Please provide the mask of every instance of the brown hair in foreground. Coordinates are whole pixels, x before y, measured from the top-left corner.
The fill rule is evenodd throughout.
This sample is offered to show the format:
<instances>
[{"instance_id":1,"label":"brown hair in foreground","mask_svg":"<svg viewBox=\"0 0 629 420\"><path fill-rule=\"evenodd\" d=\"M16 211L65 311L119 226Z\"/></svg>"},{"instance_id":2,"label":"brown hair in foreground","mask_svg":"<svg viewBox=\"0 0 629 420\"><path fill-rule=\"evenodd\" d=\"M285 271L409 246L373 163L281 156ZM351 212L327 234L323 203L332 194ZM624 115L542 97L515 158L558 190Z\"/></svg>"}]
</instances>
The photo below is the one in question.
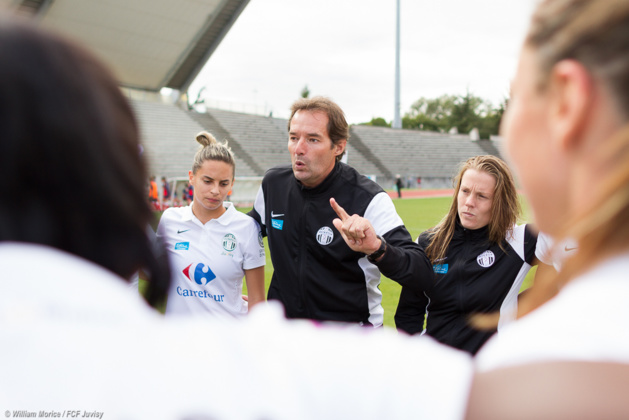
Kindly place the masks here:
<instances>
[{"instance_id":1,"label":"brown hair in foreground","mask_svg":"<svg viewBox=\"0 0 629 420\"><path fill-rule=\"evenodd\" d=\"M4 197L0 202L0 241L13 241L46 245L79 256L128 279L141 269L149 275L148 302L155 305L162 301L168 291L169 275L167 259L156 259L146 230L153 215L148 205L145 189L147 176L140 152L138 127L131 108L109 71L87 51L71 42L12 16L0 16L0 155L0 187Z\"/></svg>"}]
</instances>

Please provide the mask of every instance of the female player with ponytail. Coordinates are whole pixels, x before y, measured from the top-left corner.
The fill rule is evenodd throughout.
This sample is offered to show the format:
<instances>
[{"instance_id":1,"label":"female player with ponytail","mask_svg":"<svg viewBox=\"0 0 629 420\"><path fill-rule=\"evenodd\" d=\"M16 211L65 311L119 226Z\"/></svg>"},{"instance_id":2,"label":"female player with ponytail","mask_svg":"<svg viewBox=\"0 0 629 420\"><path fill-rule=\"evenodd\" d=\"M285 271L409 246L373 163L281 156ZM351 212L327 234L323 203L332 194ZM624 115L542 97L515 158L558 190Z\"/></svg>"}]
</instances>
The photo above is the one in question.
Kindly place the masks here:
<instances>
[{"instance_id":1,"label":"female player with ponytail","mask_svg":"<svg viewBox=\"0 0 629 420\"><path fill-rule=\"evenodd\" d=\"M248 312L248 306L253 306L265 300L264 277L265 251L259 227L252 218L236 210L232 203L224 201L234 183L235 165L234 157L227 143L219 143L210 133L200 132L195 139L202 145L195 157L189 176L190 183L195 189L192 203L185 207L167 209L162 215L157 232L166 245L172 267L172 281L166 310L166 314L195 313L204 313L220 316L240 317ZM248 302L242 298L242 276L246 278Z\"/></svg>"}]
</instances>

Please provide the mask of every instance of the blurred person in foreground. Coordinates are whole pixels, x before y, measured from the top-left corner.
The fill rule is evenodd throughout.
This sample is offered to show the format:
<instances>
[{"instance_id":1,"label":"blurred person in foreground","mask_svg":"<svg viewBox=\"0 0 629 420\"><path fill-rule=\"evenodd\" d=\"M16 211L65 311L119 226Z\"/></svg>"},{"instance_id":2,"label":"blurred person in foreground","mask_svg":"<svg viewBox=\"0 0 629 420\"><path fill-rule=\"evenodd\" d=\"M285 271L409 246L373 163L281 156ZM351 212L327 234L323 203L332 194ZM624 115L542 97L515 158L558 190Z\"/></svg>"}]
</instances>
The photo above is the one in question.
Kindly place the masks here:
<instances>
[{"instance_id":1,"label":"blurred person in foreground","mask_svg":"<svg viewBox=\"0 0 629 420\"><path fill-rule=\"evenodd\" d=\"M629 110L629 0L612 0L604 2L578 0L554 0L541 3L534 15L521 54L511 90L512 96L501 127L507 150L531 207L537 226L558 240L571 239L577 244L574 255L564 261L558 275L538 282L521 301L520 314L530 313L501 332L501 339L489 341L479 354L478 363L484 369L532 360L557 358L629 361L629 309L625 297L629 291Z\"/></svg>"},{"instance_id":2,"label":"blurred person in foreground","mask_svg":"<svg viewBox=\"0 0 629 420\"><path fill-rule=\"evenodd\" d=\"M67 249L53 232L71 210L79 223L88 219L93 207L76 207L46 214L38 196L53 185L60 164L76 170L84 163L91 166L91 176L121 186L133 184L133 191L122 194L136 205L91 188L98 197L106 197L114 215L131 217L131 224L118 229L121 251L134 255L125 245L129 229L138 240L132 245L150 252L144 231L149 214L144 191L145 172L137 154L138 137L136 129L128 138L120 134L95 143L92 120L86 136L72 124L80 110L109 124L97 127L116 131L124 120L133 121L132 114L114 81L90 55L55 36L14 21L0 20L0 129L11 127L0 135L0 168L11 167L0 179L3 189L25 174L32 188L29 201L18 210L0 200L0 222L3 232L12 230L11 223L35 216L39 233L23 222L24 234L3 235L0 247L0 335L2 342L0 401L3 410L52 411L62 413L70 407L105 418L150 419L215 418L250 419L269 418L286 419L409 418L452 419L465 418L627 418L629 411L624 391L629 384L628 352L623 347L629 335L623 329L627 307L615 304L624 298L625 276L597 276L603 287L593 287L594 295L614 300L609 313L588 313L618 326L614 335L579 331L579 338L570 333L571 342L587 348L587 354L573 357L563 352L553 357L521 356L509 366L490 370L480 362L477 370L470 355L445 347L426 337L404 337L384 328L378 335L362 328L318 326L308 321L285 321L276 305L257 305L250 317L210 326L205 318L166 319L131 297L123 281L151 257L134 258L121 269L107 260L129 261L113 247L104 262L102 252L77 252L108 236L104 233L76 232L83 247ZM627 199L613 200L617 188L628 188L626 156L603 167L619 176L604 175L596 185L602 187L594 211L605 210L604 227L615 221L618 208L627 208ZM590 265L626 252L627 233L606 229L602 236L613 241L596 244ZM601 29L627 28L628 5L626 1L592 26ZM570 287L589 280L580 278L531 316L565 298L571 301ZM116 217L101 218L102 229L115 230L121 221ZM47 105L73 111L51 121ZM63 92L42 101L41 89L47 85ZM620 111L620 105L606 97L599 105ZM567 306L580 313L589 306L573 301ZM593 93L603 85L591 79L587 92ZM594 14L587 8L578 10L588 23ZM609 145L627 144L626 135L619 135ZM32 127L20 126L26 120L36 129L37 136L25 136ZM535 159L518 160L523 179L526 175L525 164ZM64 149L57 154L41 153L45 147ZM606 146L606 130L593 130ZM600 227L601 217L590 210L591 220ZM373 370L373 354L384 355ZM372 391L366 384L391 384ZM89 147L103 147L108 153L90 152ZM562 274L570 271L574 263L568 261ZM503 343L503 334L488 342ZM538 127L527 124L519 134ZM568 231L571 236L582 238L578 231ZM77 90L74 83L83 80L85 84ZM56 129L64 134L59 138L53 135ZM52 239L38 241L38 234ZM561 8L551 15L563 16ZM621 363L590 363L603 360ZM543 95L547 90L527 92ZM558 2L549 2L542 12ZM580 207L567 206L571 213ZM592 70L582 70L590 78Z\"/></svg>"},{"instance_id":3,"label":"blurred person in foreground","mask_svg":"<svg viewBox=\"0 0 629 420\"><path fill-rule=\"evenodd\" d=\"M563 262L560 272L553 276L537 276L535 284L520 301L519 310L521 318L490 339L477 355L476 366L479 375L523 368L528 364L562 361L613 362L621 364L625 382L629 363L629 306L626 301L629 288L629 96L629 0L546 0L537 6L522 48L507 110L500 130L506 141L506 148L533 212L535 221L540 230L549 234L559 243L564 239L572 240L577 248L572 256ZM582 382L583 378L573 377L578 384L568 388L606 386L605 392L591 390L596 396L573 402L582 412L575 410L573 418L627 418L627 414L605 414L603 400L607 398L613 375L609 374L596 384ZM484 405L488 412L477 418L507 418L510 392L518 392L518 375L512 377L514 388L497 390L496 401L504 400L505 404ZM552 376L544 374L537 382L521 383L529 389L519 396L520 408L529 409L527 402L539 402L522 396L551 391ZM554 414L549 410L545 417L572 418ZM554 395L542 397L547 403L558 397ZM480 316L476 322L483 325L487 320Z\"/></svg>"},{"instance_id":4,"label":"blurred person in foreground","mask_svg":"<svg viewBox=\"0 0 629 420\"><path fill-rule=\"evenodd\" d=\"M139 153L138 128L129 105L107 71L89 55L82 50L71 48L28 27L10 23L4 17L1 23L0 61L0 188L4 194L21 195L24 200L0 200L0 243L24 247L24 261L14 260L15 265L23 264L25 272L20 282L29 283L34 276L41 287L62 287L49 282L49 271L54 268L43 264L38 257L42 255L56 255L78 262L90 261L121 279L129 280L141 269L149 279L147 298L152 305L161 304L169 287L168 262L156 258L147 230L152 214L147 200L141 197L145 192L145 169ZM83 280L74 293L86 302L97 302L101 297L88 288L89 276L81 280L75 275L68 275L66 282ZM77 197L76 190L85 192Z\"/></svg>"}]
</instances>

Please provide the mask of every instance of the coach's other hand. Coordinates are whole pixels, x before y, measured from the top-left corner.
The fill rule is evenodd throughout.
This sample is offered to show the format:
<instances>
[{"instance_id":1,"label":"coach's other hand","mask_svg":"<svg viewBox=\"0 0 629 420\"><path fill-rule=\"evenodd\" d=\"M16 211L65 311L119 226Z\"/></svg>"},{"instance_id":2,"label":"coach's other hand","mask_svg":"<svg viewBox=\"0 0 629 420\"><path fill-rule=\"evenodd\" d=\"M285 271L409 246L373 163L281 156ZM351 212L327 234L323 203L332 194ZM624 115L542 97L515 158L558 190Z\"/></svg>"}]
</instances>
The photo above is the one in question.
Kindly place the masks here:
<instances>
[{"instance_id":1,"label":"coach's other hand","mask_svg":"<svg viewBox=\"0 0 629 420\"><path fill-rule=\"evenodd\" d=\"M330 198L330 205L339 217L333 220L333 224L340 233L347 244L353 251L360 252L370 255L379 249L381 241L377 236L375 231L369 220L355 214L351 216L336 202L334 198Z\"/></svg>"}]
</instances>

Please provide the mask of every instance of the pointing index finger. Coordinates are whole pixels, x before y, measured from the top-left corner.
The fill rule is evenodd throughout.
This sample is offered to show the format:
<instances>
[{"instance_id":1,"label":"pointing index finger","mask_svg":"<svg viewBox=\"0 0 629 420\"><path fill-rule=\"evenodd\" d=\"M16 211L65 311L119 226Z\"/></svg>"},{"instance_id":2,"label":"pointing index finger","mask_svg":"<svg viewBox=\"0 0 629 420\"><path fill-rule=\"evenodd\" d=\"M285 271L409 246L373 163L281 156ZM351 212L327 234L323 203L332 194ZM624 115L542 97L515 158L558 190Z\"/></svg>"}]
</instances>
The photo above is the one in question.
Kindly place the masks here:
<instances>
[{"instance_id":1,"label":"pointing index finger","mask_svg":"<svg viewBox=\"0 0 629 420\"><path fill-rule=\"evenodd\" d=\"M349 216L345 210L336 202L334 198L330 198L330 204L333 209L342 221L344 221L349 218Z\"/></svg>"}]
</instances>

